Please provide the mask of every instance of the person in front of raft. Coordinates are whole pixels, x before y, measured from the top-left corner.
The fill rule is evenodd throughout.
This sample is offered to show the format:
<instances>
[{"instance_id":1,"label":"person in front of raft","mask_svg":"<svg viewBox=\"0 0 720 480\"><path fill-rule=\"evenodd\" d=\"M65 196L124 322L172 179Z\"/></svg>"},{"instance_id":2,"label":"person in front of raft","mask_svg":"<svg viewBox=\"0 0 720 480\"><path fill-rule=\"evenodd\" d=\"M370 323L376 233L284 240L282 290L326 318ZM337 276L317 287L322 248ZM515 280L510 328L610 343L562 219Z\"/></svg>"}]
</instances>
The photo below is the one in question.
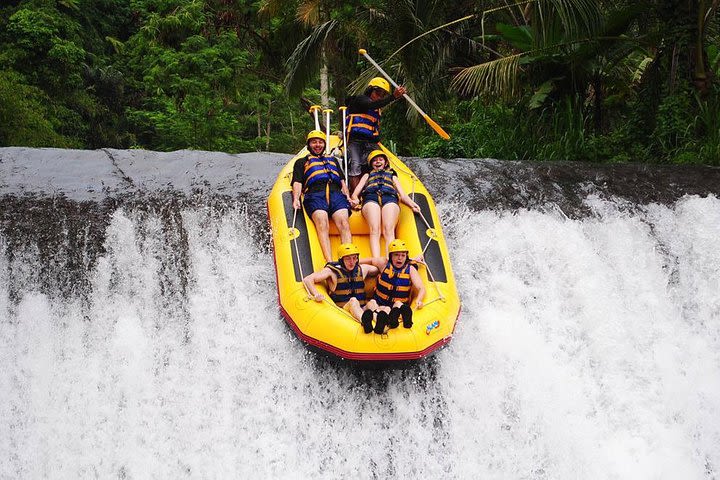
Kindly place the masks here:
<instances>
[{"instance_id":1,"label":"person in front of raft","mask_svg":"<svg viewBox=\"0 0 720 480\"><path fill-rule=\"evenodd\" d=\"M402 316L403 328L411 328L413 324L412 319L413 311L410 305L413 291L415 291L415 309L423 309L423 300L425 296L425 287L417 269L417 263L408 257L408 248L404 240L396 239L390 243L388 248L389 256L388 261L381 257L376 257L369 259L363 259L360 263L368 263L377 267L380 272L373 298L366 305L367 311L374 311L376 318L374 332L382 334L386 331L386 327L395 328L399 327L399 320Z\"/></svg>"},{"instance_id":2,"label":"person in front of raft","mask_svg":"<svg viewBox=\"0 0 720 480\"><path fill-rule=\"evenodd\" d=\"M368 224L371 255L375 257L380 257L380 235L381 231L387 245L391 244L395 237L395 229L398 222L400 211L399 202L404 203L416 212L420 211L419 206L403 191L396 172L389 168L389 161L385 153L381 150L374 150L368 156L368 163L371 169L369 173L365 173L361 178L350 199L351 206L359 204L359 196L362 196L362 214Z\"/></svg>"},{"instance_id":3,"label":"person in front of raft","mask_svg":"<svg viewBox=\"0 0 720 480\"><path fill-rule=\"evenodd\" d=\"M373 331L371 311L366 311L365 279L369 276L377 276L380 270L372 264L359 264L359 248L351 243L344 243L339 246L337 254L338 262L328 262L322 269L307 276L303 280L311 297L317 302L321 302L326 298L316 289L315 285L325 282L328 289L330 298L340 307L347 311L358 321L362 324L365 334Z\"/></svg>"},{"instance_id":4,"label":"person in front of raft","mask_svg":"<svg viewBox=\"0 0 720 480\"><path fill-rule=\"evenodd\" d=\"M298 159L294 164L292 181L293 208L297 210L301 207L300 197L302 192L303 198L302 204L315 225L321 249L326 262L332 262L332 253L329 232L329 221L331 217L338 229L342 243L351 243L352 239L348 220L350 207L348 189L344 179L344 175L337 160L334 156L324 153L326 142L325 134L317 129L309 132L306 138L309 153L306 157Z\"/></svg>"},{"instance_id":5,"label":"person in front of raft","mask_svg":"<svg viewBox=\"0 0 720 480\"><path fill-rule=\"evenodd\" d=\"M354 190L362 174L362 169L370 152L378 148L377 144L380 140L380 123L381 109L404 95L407 90L402 86L398 86L390 96L391 87L388 81L381 77L371 79L363 95L351 96L346 99L347 111L346 127L348 138L348 151L349 163L348 170L350 191Z\"/></svg>"}]
</instances>

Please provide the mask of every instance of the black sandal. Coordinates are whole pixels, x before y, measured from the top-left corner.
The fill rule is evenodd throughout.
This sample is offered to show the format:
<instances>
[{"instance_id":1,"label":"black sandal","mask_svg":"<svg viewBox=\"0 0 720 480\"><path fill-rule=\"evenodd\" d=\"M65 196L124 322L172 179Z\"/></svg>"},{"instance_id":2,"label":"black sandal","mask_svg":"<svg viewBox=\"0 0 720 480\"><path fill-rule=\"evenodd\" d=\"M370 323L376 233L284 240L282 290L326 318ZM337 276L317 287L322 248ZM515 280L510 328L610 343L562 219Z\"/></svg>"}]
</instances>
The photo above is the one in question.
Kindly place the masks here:
<instances>
[{"instance_id":1,"label":"black sandal","mask_svg":"<svg viewBox=\"0 0 720 480\"><path fill-rule=\"evenodd\" d=\"M383 334L388 321L388 314L383 311L379 311L376 315L376 322L374 330L375 334Z\"/></svg>"},{"instance_id":2,"label":"black sandal","mask_svg":"<svg viewBox=\"0 0 720 480\"><path fill-rule=\"evenodd\" d=\"M393 329L398 327L399 325L399 318L401 315L401 308L395 307L397 308L392 308L389 314L388 319L388 324L389 328Z\"/></svg>"},{"instance_id":3,"label":"black sandal","mask_svg":"<svg viewBox=\"0 0 720 480\"><path fill-rule=\"evenodd\" d=\"M373 330L372 321L374 312L370 310L366 310L362 315L361 319L361 323L365 334L370 334Z\"/></svg>"},{"instance_id":4,"label":"black sandal","mask_svg":"<svg viewBox=\"0 0 720 480\"><path fill-rule=\"evenodd\" d=\"M403 320L403 328L410 328L413 326L412 315L413 317L413 312L409 305L404 304L400 309Z\"/></svg>"}]
</instances>

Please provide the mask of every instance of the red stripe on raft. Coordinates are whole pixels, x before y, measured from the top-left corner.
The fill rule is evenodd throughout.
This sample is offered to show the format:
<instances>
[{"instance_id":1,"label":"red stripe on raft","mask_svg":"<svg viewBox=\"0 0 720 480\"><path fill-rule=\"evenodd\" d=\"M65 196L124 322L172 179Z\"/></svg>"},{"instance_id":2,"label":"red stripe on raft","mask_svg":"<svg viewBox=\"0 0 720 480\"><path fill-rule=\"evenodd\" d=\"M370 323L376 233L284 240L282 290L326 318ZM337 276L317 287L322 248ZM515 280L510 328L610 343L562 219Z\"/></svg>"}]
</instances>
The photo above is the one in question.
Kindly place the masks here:
<instances>
[{"instance_id":1,"label":"red stripe on raft","mask_svg":"<svg viewBox=\"0 0 720 480\"><path fill-rule=\"evenodd\" d=\"M452 336L446 337L435 343L423 350L418 352L384 353L358 353L348 352L304 334L298 327L282 306L280 304L281 313L298 337L307 343L316 347L322 349L342 358L350 360L371 361L387 361L410 360L417 360L426 356L445 345L451 340Z\"/></svg>"}]
</instances>

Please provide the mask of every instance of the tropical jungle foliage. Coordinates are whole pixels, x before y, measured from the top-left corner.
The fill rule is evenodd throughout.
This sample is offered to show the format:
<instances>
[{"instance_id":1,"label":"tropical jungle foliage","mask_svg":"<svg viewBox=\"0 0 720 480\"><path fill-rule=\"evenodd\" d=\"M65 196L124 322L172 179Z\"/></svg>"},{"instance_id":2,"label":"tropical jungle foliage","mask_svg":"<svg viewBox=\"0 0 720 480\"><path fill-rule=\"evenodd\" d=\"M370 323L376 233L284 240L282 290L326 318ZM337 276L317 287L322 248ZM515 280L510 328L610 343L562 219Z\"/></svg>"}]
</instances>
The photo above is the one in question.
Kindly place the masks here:
<instances>
[{"instance_id":1,"label":"tropical jungle foliage","mask_svg":"<svg viewBox=\"0 0 720 480\"><path fill-rule=\"evenodd\" d=\"M358 47L366 48L452 136L449 143L438 138L405 102L399 102L384 112L384 138L402 154L445 157L720 164L720 88L715 77L720 63L720 24L716 14L720 0L460 0L453 2L434 0L394 1L376 0L8 0L0 8L0 146L50 146L74 148L144 148L157 150L198 149L234 152L261 150L293 152L303 144L303 133L312 125L301 97L335 108L349 95L361 90L375 71L357 56Z\"/></svg>"}]
</instances>

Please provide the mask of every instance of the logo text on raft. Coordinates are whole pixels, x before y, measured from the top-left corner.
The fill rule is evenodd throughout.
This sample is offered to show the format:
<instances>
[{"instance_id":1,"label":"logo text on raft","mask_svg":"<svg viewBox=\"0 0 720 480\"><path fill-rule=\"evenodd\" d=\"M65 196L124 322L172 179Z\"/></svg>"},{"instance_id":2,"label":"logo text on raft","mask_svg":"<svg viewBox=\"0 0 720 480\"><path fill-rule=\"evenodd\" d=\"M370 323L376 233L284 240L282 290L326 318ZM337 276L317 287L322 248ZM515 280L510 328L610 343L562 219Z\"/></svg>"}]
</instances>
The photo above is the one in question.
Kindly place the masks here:
<instances>
[{"instance_id":1,"label":"logo text on raft","mask_svg":"<svg viewBox=\"0 0 720 480\"><path fill-rule=\"evenodd\" d=\"M434 329L438 328L440 324L439 320L435 320L434 322L430 323L426 326L426 334L429 335L433 329Z\"/></svg>"}]
</instances>

